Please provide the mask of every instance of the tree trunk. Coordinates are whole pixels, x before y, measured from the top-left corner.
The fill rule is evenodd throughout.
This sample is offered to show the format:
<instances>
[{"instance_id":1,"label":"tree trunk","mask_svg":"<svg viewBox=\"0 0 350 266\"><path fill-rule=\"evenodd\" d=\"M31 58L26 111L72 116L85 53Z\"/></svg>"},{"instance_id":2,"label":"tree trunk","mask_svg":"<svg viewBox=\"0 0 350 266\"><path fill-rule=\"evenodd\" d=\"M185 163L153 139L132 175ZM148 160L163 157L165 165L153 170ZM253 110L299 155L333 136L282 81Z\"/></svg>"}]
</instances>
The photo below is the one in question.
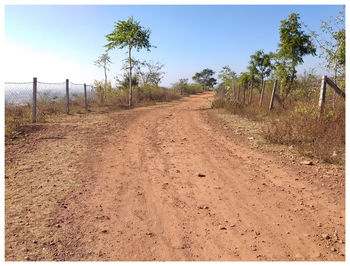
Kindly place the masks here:
<instances>
[{"instance_id":1,"label":"tree trunk","mask_svg":"<svg viewBox=\"0 0 350 266\"><path fill-rule=\"evenodd\" d=\"M132 69L131 52L131 46L129 46L129 107L131 110L132 106Z\"/></svg>"},{"instance_id":2,"label":"tree trunk","mask_svg":"<svg viewBox=\"0 0 350 266\"><path fill-rule=\"evenodd\" d=\"M104 97L103 95L104 99L106 97L107 87L107 80L106 67L104 67L105 81L104 86L103 93Z\"/></svg>"},{"instance_id":3,"label":"tree trunk","mask_svg":"<svg viewBox=\"0 0 350 266\"><path fill-rule=\"evenodd\" d=\"M107 80L106 67L104 67L105 83L105 91L107 87Z\"/></svg>"},{"instance_id":4,"label":"tree trunk","mask_svg":"<svg viewBox=\"0 0 350 266\"><path fill-rule=\"evenodd\" d=\"M260 97L259 107L261 107L263 102L264 93L265 87L265 83L263 79L262 81L262 85Z\"/></svg>"}]
</instances>

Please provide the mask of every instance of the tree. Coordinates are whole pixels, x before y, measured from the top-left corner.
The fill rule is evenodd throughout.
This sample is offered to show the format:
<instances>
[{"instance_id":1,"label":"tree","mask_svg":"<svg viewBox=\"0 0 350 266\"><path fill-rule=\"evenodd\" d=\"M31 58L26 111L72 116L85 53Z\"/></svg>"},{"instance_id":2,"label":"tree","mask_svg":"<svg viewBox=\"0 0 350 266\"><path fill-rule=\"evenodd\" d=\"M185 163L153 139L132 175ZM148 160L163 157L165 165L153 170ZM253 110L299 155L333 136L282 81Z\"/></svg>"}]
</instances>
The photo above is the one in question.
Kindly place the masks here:
<instances>
[{"instance_id":1,"label":"tree","mask_svg":"<svg viewBox=\"0 0 350 266\"><path fill-rule=\"evenodd\" d=\"M111 63L110 58L108 54L109 53L104 53L93 63L97 66L104 69L105 81L104 87L106 88L107 84L107 71L111 70L108 68L112 62Z\"/></svg>"},{"instance_id":2,"label":"tree","mask_svg":"<svg viewBox=\"0 0 350 266\"><path fill-rule=\"evenodd\" d=\"M251 72L241 72L240 76L238 77L238 81L241 85L246 86L249 82L253 82L254 81L254 77Z\"/></svg>"},{"instance_id":3,"label":"tree","mask_svg":"<svg viewBox=\"0 0 350 266\"><path fill-rule=\"evenodd\" d=\"M174 90L180 92L181 95L183 95L187 89L188 87L188 79L186 78L182 78L177 82L172 85L174 86L172 86Z\"/></svg>"},{"instance_id":4,"label":"tree","mask_svg":"<svg viewBox=\"0 0 350 266\"><path fill-rule=\"evenodd\" d=\"M282 20L280 28L280 38L279 49L274 56L276 69L276 73L282 81L286 82L285 96L287 96L291 90L291 86L296 77L296 66L301 63L303 63L303 56L310 54L312 55L316 55L316 49L311 41L311 36L304 33L301 27L300 17L298 13L293 13L289 15L288 20Z\"/></svg>"},{"instance_id":5,"label":"tree","mask_svg":"<svg viewBox=\"0 0 350 266\"><path fill-rule=\"evenodd\" d=\"M227 65L228 66L224 66L221 71L220 71L218 76L222 81L222 82L225 87L226 88L230 86L231 86L233 80L236 79L236 73L230 69L231 68Z\"/></svg>"},{"instance_id":6,"label":"tree","mask_svg":"<svg viewBox=\"0 0 350 266\"><path fill-rule=\"evenodd\" d=\"M99 102L101 103L105 103L105 101L110 94L111 94L112 90L111 82L108 82L106 83L102 81L95 80L93 86L95 93Z\"/></svg>"},{"instance_id":7,"label":"tree","mask_svg":"<svg viewBox=\"0 0 350 266\"><path fill-rule=\"evenodd\" d=\"M129 86L130 82L129 78L129 74L128 73L124 73L121 77L117 77L119 76L117 75L114 77L117 84L117 88L122 89L127 89ZM133 74L131 82L133 88L139 86L139 81L138 76Z\"/></svg>"},{"instance_id":8,"label":"tree","mask_svg":"<svg viewBox=\"0 0 350 266\"><path fill-rule=\"evenodd\" d=\"M138 21L134 21L133 17L129 17L127 21L118 21L114 26L114 30L109 34L105 36L108 42L105 46L108 51L115 48L124 49L122 48L128 47L129 63L129 108L132 108L132 67L133 69L131 53L133 48L136 48L137 52L143 48L146 48L148 52L152 46L149 40L151 32L150 29L142 27Z\"/></svg>"},{"instance_id":9,"label":"tree","mask_svg":"<svg viewBox=\"0 0 350 266\"><path fill-rule=\"evenodd\" d=\"M318 55L326 61L326 65L328 69L333 71L333 78L335 83L337 82L337 78L338 74L345 74L345 20L344 11L340 11L337 17L331 17L328 22L322 20L321 30L322 34L318 34L314 31L310 32L320 47L321 53Z\"/></svg>"},{"instance_id":10,"label":"tree","mask_svg":"<svg viewBox=\"0 0 350 266\"><path fill-rule=\"evenodd\" d=\"M249 61L248 70L250 71L251 75L256 76L261 80L261 84L263 84L265 78L269 77L273 68L273 66L271 62L272 54L273 53L265 54L263 50L259 50L249 57L252 59Z\"/></svg>"},{"instance_id":11,"label":"tree","mask_svg":"<svg viewBox=\"0 0 350 266\"><path fill-rule=\"evenodd\" d=\"M200 72L196 73L192 78L192 79L202 85L206 88L212 88L217 82L217 80L216 79L212 77L215 73L213 70L209 69L205 69Z\"/></svg>"},{"instance_id":12,"label":"tree","mask_svg":"<svg viewBox=\"0 0 350 266\"><path fill-rule=\"evenodd\" d=\"M142 61L144 62L139 62L135 65L136 69L137 76L138 76L142 85L147 84L154 85L158 86L159 83L163 77L164 73L166 72L161 71L164 66L164 65L158 62L154 63L153 61Z\"/></svg>"}]
</instances>

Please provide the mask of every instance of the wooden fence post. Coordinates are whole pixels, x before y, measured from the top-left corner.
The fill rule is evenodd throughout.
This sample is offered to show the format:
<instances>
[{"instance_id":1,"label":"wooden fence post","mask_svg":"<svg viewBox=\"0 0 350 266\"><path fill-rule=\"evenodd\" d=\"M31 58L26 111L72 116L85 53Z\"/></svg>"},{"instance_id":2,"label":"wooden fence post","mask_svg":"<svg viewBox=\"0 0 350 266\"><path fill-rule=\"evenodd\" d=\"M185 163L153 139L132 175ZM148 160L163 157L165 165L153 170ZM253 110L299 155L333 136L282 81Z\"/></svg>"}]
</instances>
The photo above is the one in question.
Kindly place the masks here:
<instances>
[{"instance_id":1,"label":"wooden fence post","mask_svg":"<svg viewBox=\"0 0 350 266\"><path fill-rule=\"evenodd\" d=\"M269 107L269 111L271 111L273 107L275 95L277 84L277 82L279 81L275 80L274 85L272 92L270 103Z\"/></svg>"},{"instance_id":2,"label":"wooden fence post","mask_svg":"<svg viewBox=\"0 0 350 266\"><path fill-rule=\"evenodd\" d=\"M232 82L232 98L235 99L235 84L233 79Z\"/></svg>"},{"instance_id":3,"label":"wooden fence post","mask_svg":"<svg viewBox=\"0 0 350 266\"><path fill-rule=\"evenodd\" d=\"M334 91L345 99L345 92L344 92L330 79L326 76L325 77L325 82L332 88L333 88Z\"/></svg>"},{"instance_id":4,"label":"wooden fence post","mask_svg":"<svg viewBox=\"0 0 350 266\"><path fill-rule=\"evenodd\" d=\"M85 109L88 110L87 94L86 84L85 82L84 85L84 101Z\"/></svg>"},{"instance_id":5,"label":"wooden fence post","mask_svg":"<svg viewBox=\"0 0 350 266\"><path fill-rule=\"evenodd\" d=\"M69 114L69 110L70 112L69 107L69 79L66 79L66 114Z\"/></svg>"},{"instance_id":6,"label":"wooden fence post","mask_svg":"<svg viewBox=\"0 0 350 266\"><path fill-rule=\"evenodd\" d=\"M32 123L36 123L36 117L37 101L37 79L35 76L33 79L33 91L32 108Z\"/></svg>"},{"instance_id":7,"label":"wooden fence post","mask_svg":"<svg viewBox=\"0 0 350 266\"><path fill-rule=\"evenodd\" d=\"M240 84L238 84L238 88L237 99L238 103L240 100Z\"/></svg>"},{"instance_id":8,"label":"wooden fence post","mask_svg":"<svg viewBox=\"0 0 350 266\"><path fill-rule=\"evenodd\" d=\"M327 76L323 75L325 76L322 76L321 86L320 90L319 107L319 116L321 116L322 115L324 111L324 107L326 94L326 84Z\"/></svg>"},{"instance_id":9,"label":"wooden fence post","mask_svg":"<svg viewBox=\"0 0 350 266\"><path fill-rule=\"evenodd\" d=\"M246 93L246 84L244 84L243 87L243 105L245 105Z\"/></svg>"},{"instance_id":10,"label":"wooden fence post","mask_svg":"<svg viewBox=\"0 0 350 266\"><path fill-rule=\"evenodd\" d=\"M253 86L252 82L250 82L249 97L249 102L247 103L251 104L252 100L252 94Z\"/></svg>"},{"instance_id":11,"label":"wooden fence post","mask_svg":"<svg viewBox=\"0 0 350 266\"><path fill-rule=\"evenodd\" d=\"M259 107L261 107L262 106L264 93L265 87L265 81L262 82L262 87L261 91L260 100Z\"/></svg>"}]
</instances>

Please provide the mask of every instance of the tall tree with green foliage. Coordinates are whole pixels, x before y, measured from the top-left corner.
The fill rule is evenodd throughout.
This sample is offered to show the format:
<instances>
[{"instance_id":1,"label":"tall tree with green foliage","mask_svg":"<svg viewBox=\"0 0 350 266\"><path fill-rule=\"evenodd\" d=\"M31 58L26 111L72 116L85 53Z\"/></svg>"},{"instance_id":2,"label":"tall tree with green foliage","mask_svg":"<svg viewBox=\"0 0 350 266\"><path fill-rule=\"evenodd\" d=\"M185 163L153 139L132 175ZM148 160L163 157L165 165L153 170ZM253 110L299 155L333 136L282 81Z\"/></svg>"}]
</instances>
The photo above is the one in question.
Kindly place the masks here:
<instances>
[{"instance_id":1,"label":"tall tree with green foliage","mask_svg":"<svg viewBox=\"0 0 350 266\"><path fill-rule=\"evenodd\" d=\"M251 58L249 62L248 69L252 76L260 78L261 84L263 84L265 78L269 77L273 68L272 62L271 61L272 57L272 53L266 54L265 54L263 50L259 50L249 57Z\"/></svg>"},{"instance_id":2,"label":"tall tree with green foliage","mask_svg":"<svg viewBox=\"0 0 350 266\"><path fill-rule=\"evenodd\" d=\"M238 81L241 85L245 86L251 82L255 81L254 77L251 72L241 72L237 80L238 80Z\"/></svg>"},{"instance_id":3,"label":"tall tree with green foliage","mask_svg":"<svg viewBox=\"0 0 350 266\"><path fill-rule=\"evenodd\" d=\"M305 33L302 29L302 25L299 14L295 13L291 13L287 19L281 21L280 32L280 43L278 44L279 48L277 52L274 57L276 61L276 73L279 77L286 85L285 92L285 97L289 94L292 88L293 81L295 80L297 71L296 70L297 65L303 63L303 57L310 54L312 55L316 55L316 49L314 45L311 40L311 36Z\"/></svg>"},{"instance_id":4,"label":"tall tree with green foliage","mask_svg":"<svg viewBox=\"0 0 350 266\"><path fill-rule=\"evenodd\" d=\"M111 70L109 68L109 67L111 63L112 63L108 54L109 53L104 53L93 63L100 68L103 68L104 70L105 82L104 86L106 89L107 85L107 71Z\"/></svg>"},{"instance_id":5,"label":"tall tree with green foliage","mask_svg":"<svg viewBox=\"0 0 350 266\"><path fill-rule=\"evenodd\" d=\"M328 69L333 71L333 77L335 84L337 81L337 77L340 73L345 75L345 16L344 11L340 11L337 17L331 17L328 22L326 21L322 21L321 29L321 33L317 33L314 31L311 33L321 49L321 53L318 55L326 61L326 65Z\"/></svg>"},{"instance_id":6,"label":"tall tree with green foliage","mask_svg":"<svg viewBox=\"0 0 350 266\"><path fill-rule=\"evenodd\" d=\"M231 68L227 65L228 66L224 66L221 71L220 71L218 76L222 81L222 82L226 88L232 85L232 82L235 78L236 80L236 73L230 69Z\"/></svg>"},{"instance_id":7,"label":"tall tree with green foliage","mask_svg":"<svg viewBox=\"0 0 350 266\"><path fill-rule=\"evenodd\" d=\"M132 108L132 66L133 68L131 53L133 47L138 51L144 48L149 51L152 46L149 41L151 32L150 29L142 27L139 22L134 20L133 17L129 17L127 21L119 21L114 25L114 29L111 33L106 35L106 37L108 42L105 46L108 51L115 48L124 49L122 48L128 47L129 63L129 108Z\"/></svg>"},{"instance_id":8,"label":"tall tree with green foliage","mask_svg":"<svg viewBox=\"0 0 350 266\"><path fill-rule=\"evenodd\" d=\"M217 80L216 79L212 77L215 73L213 70L209 69L205 69L200 72L197 73L191 78L195 81L204 86L205 89L210 88L214 86L217 82Z\"/></svg>"}]
</instances>

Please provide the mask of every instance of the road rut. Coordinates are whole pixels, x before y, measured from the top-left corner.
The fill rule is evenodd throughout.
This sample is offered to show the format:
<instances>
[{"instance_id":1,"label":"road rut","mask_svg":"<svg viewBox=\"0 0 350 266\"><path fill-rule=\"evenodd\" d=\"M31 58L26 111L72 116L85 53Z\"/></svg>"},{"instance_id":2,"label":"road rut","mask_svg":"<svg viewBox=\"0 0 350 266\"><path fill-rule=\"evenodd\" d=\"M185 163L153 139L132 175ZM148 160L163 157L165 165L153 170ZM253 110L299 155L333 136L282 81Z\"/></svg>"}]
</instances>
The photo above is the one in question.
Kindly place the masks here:
<instances>
[{"instance_id":1,"label":"road rut","mask_svg":"<svg viewBox=\"0 0 350 266\"><path fill-rule=\"evenodd\" d=\"M72 220L55 236L60 245L55 248L56 260L62 260L202 260L344 260L345 238L345 214L344 187L339 186L331 189L317 181L318 173L315 166L307 166L283 161L278 155L251 148L243 138L229 131L208 107L212 94L207 93L190 97L184 100L141 110L126 111L123 125L107 137L99 153L92 153L84 168L92 177L85 194L67 199L69 208L58 210L58 219Z\"/></svg>"}]
</instances>

